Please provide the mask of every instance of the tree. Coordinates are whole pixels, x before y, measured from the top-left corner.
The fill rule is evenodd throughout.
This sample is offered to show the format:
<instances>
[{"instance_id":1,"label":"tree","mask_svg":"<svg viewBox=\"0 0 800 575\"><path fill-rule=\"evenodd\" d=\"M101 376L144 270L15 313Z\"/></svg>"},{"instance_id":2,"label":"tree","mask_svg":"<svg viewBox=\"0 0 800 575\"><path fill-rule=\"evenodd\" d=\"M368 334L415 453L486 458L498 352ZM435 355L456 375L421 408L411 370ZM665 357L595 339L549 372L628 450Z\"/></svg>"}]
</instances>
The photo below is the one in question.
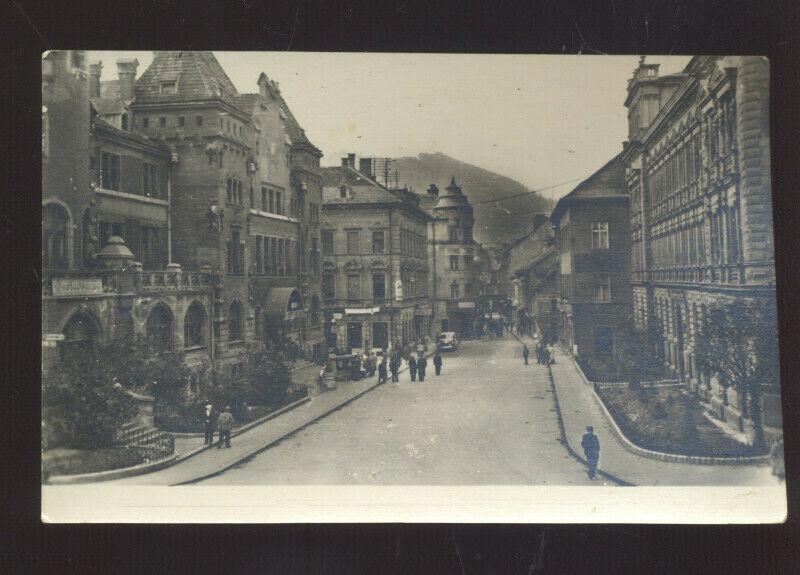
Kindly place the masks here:
<instances>
[{"instance_id":1,"label":"tree","mask_svg":"<svg viewBox=\"0 0 800 575\"><path fill-rule=\"evenodd\" d=\"M699 366L708 373L715 373L724 387L733 387L738 394L743 417L751 420L754 431L754 447L762 451L766 448L762 418L762 392L765 385L778 385L779 380L778 339L777 313L774 299L770 298L741 299L710 309L695 351Z\"/></svg>"},{"instance_id":2,"label":"tree","mask_svg":"<svg viewBox=\"0 0 800 575\"><path fill-rule=\"evenodd\" d=\"M658 327L652 320L645 329L638 328L630 318L626 323L626 328L622 330L623 335L620 339L617 346L617 359L631 388L638 389L642 381L649 381L658 377L661 373L661 369L658 352Z\"/></svg>"},{"instance_id":3,"label":"tree","mask_svg":"<svg viewBox=\"0 0 800 575\"><path fill-rule=\"evenodd\" d=\"M251 396L254 402L263 405L276 404L282 402L286 397L292 382L291 371L273 344L267 343L254 345L248 351L248 377Z\"/></svg>"},{"instance_id":4,"label":"tree","mask_svg":"<svg viewBox=\"0 0 800 575\"><path fill-rule=\"evenodd\" d=\"M67 363L45 374L43 378L43 406L58 408L59 422L50 421L46 423L56 425L65 431L64 444L70 447L81 449L95 449L111 446L121 423L133 417L136 412L136 406L132 399L124 393L113 365L113 358L99 351L71 357Z\"/></svg>"}]
</instances>

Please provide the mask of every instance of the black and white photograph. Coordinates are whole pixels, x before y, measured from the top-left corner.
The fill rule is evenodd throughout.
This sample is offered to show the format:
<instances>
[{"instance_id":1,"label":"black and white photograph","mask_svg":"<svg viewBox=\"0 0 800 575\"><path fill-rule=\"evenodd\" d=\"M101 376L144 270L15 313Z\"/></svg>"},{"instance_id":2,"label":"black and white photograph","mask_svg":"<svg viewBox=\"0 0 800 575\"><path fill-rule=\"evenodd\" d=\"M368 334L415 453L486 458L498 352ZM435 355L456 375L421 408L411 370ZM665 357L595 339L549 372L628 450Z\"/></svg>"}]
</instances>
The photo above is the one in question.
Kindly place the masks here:
<instances>
[{"instance_id":1,"label":"black and white photograph","mask_svg":"<svg viewBox=\"0 0 800 575\"><path fill-rule=\"evenodd\" d=\"M565 55L53 50L41 54L42 238L41 313L42 521L50 522L538 521L545 522L782 522L786 514L771 173L769 58L758 55Z\"/></svg>"}]
</instances>

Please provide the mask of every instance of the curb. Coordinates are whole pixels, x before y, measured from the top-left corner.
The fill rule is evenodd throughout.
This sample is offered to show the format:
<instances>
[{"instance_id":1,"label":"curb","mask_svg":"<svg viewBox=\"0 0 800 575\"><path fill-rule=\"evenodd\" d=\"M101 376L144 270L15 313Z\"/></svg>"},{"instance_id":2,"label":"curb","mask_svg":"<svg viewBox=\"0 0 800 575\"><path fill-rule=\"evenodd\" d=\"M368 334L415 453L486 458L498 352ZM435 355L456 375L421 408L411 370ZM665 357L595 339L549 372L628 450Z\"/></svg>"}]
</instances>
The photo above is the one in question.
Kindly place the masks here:
<instances>
[{"instance_id":1,"label":"curb","mask_svg":"<svg viewBox=\"0 0 800 575\"><path fill-rule=\"evenodd\" d=\"M50 476L43 484L54 485L66 485L88 483L107 481L140 475L160 470L178 462L178 454L173 454L172 456L155 462L129 467L90 473L70 475Z\"/></svg>"},{"instance_id":2,"label":"curb","mask_svg":"<svg viewBox=\"0 0 800 575\"><path fill-rule=\"evenodd\" d=\"M305 423L245 455L242 455L232 462L212 472L187 480L176 483L170 484L170 486L178 486L194 484L210 478L219 475L244 462L284 440L345 406L382 384L375 382L370 386L361 391L337 405L336 405ZM204 448L208 448L212 446L204 446Z\"/></svg>"},{"instance_id":3,"label":"curb","mask_svg":"<svg viewBox=\"0 0 800 575\"><path fill-rule=\"evenodd\" d=\"M547 373L554 400L558 424L561 437L561 442L569 455L582 464L588 466L588 462L575 451L569 443L564 424L557 391L551 369L547 364ZM598 467L595 473L621 486L633 486L635 485L601 469ZM512 336L521 343L525 343L518 335L511 332Z\"/></svg>"},{"instance_id":4,"label":"curb","mask_svg":"<svg viewBox=\"0 0 800 575\"><path fill-rule=\"evenodd\" d=\"M617 437L627 450L639 456L664 462L706 465L764 465L770 461L770 455L746 457L724 457L702 456L692 456L669 453L646 449L637 445L624 434L602 399L598 394L593 383L589 381L578 364L571 360L584 383L590 388L595 401Z\"/></svg>"}]
</instances>

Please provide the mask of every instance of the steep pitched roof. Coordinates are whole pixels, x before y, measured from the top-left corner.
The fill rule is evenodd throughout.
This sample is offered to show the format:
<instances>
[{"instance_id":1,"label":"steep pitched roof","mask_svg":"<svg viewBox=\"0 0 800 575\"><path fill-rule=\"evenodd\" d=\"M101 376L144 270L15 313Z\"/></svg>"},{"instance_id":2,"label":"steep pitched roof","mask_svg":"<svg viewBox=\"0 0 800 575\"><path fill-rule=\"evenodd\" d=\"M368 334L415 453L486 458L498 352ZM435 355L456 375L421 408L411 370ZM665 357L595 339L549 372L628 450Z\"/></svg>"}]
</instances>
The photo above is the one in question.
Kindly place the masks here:
<instances>
[{"instance_id":1,"label":"steep pitched roof","mask_svg":"<svg viewBox=\"0 0 800 575\"><path fill-rule=\"evenodd\" d=\"M386 203L403 203L400 199L382 186L362 174L356 170L349 167L339 166L322 168L323 203L330 204ZM338 191L341 185L347 185L351 190L351 194L344 198L339 197ZM336 194L325 194L325 188L338 190Z\"/></svg>"},{"instance_id":2,"label":"steep pitched roof","mask_svg":"<svg viewBox=\"0 0 800 575\"><path fill-rule=\"evenodd\" d=\"M594 173L575 187L571 192L560 198L551 214L551 221L558 221L567 206L577 201L588 199L616 199L628 197L624 181L624 166L618 154Z\"/></svg>"},{"instance_id":3,"label":"steep pitched roof","mask_svg":"<svg viewBox=\"0 0 800 575\"><path fill-rule=\"evenodd\" d=\"M237 90L211 51L157 51L151 64L136 82L136 103L143 104L169 102L181 102L209 100L218 100L237 107ZM160 82L176 82L176 93L160 93Z\"/></svg>"},{"instance_id":4,"label":"steep pitched roof","mask_svg":"<svg viewBox=\"0 0 800 575\"><path fill-rule=\"evenodd\" d=\"M237 106L242 110L252 115L256 105L260 100L260 94L256 93L246 93L242 94L238 94L236 97Z\"/></svg>"},{"instance_id":5,"label":"steep pitched roof","mask_svg":"<svg viewBox=\"0 0 800 575\"><path fill-rule=\"evenodd\" d=\"M93 126L116 136L120 138L156 149L164 154L170 154L170 149L166 144L160 141L155 141L133 131L124 131L105 120L99 116L93 114L91 120Z\"/></svg>"},{"instance_id":6,"label":"steep pitched roof","mask_svg":"<svg viewBox=\"0 0 800 575\"><path fill-rule=\"evenodd\" d=\"M278 94L278 98L282 108L286 116L286 126L287 132L293 144L298 145L305 145L322 154L320 150L310 142L305 133L305 130L302 128L286 102L282 95Z\"/></svg>"},{"instance_id":7,"label":"steep pitched roof","mask_svg":"<svg viewBox=\"0 0 800 575\"><path fill-rule=\"evenodd\" d=\"M95 98L91 99L91 103L94 108L101 116L110 115L121 114L127 111L127 108L124 102L118 98L103 97L99 98Z\"/></svg>"}]
</instances>

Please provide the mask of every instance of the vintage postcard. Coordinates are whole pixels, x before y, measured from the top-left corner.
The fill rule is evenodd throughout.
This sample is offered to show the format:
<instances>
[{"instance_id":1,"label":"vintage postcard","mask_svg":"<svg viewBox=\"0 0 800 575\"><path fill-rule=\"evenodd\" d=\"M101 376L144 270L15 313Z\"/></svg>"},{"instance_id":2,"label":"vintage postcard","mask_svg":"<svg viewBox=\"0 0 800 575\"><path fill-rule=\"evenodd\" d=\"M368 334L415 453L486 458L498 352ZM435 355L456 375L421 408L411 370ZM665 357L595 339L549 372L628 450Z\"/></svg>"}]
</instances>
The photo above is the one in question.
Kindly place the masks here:
<instances>
[{"instance_id":1,"label":"vintage postcard","mask_svg":"<svg viewBox=\"0 0 800 575\"><path fill-rule=\"evenodd\" d=\"M579 56L171 51L148 52L53 50L42 55L42 520L48 522L628 522L779 523L786 516L770 163L769 60L760 56Z\"/></svg>"}]
</instances>

